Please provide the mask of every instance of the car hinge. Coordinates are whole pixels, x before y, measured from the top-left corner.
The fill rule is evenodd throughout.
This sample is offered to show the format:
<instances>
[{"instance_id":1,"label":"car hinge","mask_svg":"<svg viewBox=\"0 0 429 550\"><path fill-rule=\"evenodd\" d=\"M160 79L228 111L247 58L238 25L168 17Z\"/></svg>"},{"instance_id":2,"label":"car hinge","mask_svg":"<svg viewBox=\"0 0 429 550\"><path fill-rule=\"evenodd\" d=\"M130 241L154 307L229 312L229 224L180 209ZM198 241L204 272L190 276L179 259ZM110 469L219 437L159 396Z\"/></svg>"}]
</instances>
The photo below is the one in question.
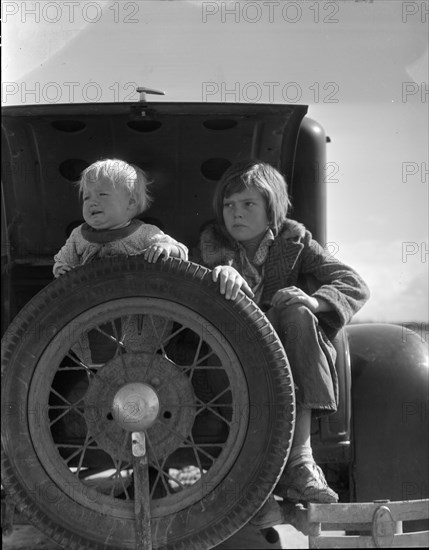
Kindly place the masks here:
<instances>
[{"instance_id":1,"label":"car hinge","mask_svg":"<svg viewBox=\"0 0 429 550\"><path fill-rule=\"evenodd\" d=\"M144 87L137 87L136 91L140 94L139 101L131 105L131 113L133 117L146 117L147 113L148 104L147 103L146 94L161 95L165 95L164 91L157 90Z\"/></svg>"},{"instance_id":2,"label":"car hinge","mask_svg":"<svg viewBox=\"0 0 429 550\"><path fill-rule=\"evenodd\" d=\"M137 87L136 90L140 95L139 100L139 102L146 102L146 94L162 95L166 95L164 91L157 90L144 87Z\"/></svg>"}]
</instances>

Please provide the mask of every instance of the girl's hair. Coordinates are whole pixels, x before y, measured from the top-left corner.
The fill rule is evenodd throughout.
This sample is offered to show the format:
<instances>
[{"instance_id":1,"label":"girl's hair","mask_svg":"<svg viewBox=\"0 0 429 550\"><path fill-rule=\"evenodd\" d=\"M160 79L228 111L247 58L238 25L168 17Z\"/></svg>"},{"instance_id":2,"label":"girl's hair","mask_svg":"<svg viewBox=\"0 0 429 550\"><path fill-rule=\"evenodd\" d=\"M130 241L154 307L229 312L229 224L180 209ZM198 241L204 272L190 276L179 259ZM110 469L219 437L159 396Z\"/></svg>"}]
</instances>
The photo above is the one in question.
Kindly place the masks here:
<instances>
[{"instance_id":1,"label":"girl's hair","mask_svg":"<svg viewBox=\"0 0 429 550\"><path fill-rule=\"evenodd\" d=\"M83 193L88 184L95 183L101 178L106 178L110 180L115 187L117 186L127 190L131 196L135 198L137 206L138 214L147 209L150 204L151 199L147 189L150 182L145 172L135 165L129 164L124 161L117 159L107 159L97 161L91 165L82 172L80 181L78 182L79 188L79 193Z\"/></svg>"},{"instance_id":2,"label":"girl's hair","mask_svg":"<svg viewBox=\"0 0 429 550\"><path fill-rule=\"evenodd\" d=\"M287 188L287 184L283 176L273 167L266 163L253 160L247 160L238 162L226 170L219 182L216 189L213 201L213 205L217 220L223 232L227 234L223 216L223 205L224 199L230 197L232 194L241 192L246 189L254 187L261 193L265 200L267 214L271 229L276 236L287 217L288 210L291 205Z\"/></svg>"}]
</instances>

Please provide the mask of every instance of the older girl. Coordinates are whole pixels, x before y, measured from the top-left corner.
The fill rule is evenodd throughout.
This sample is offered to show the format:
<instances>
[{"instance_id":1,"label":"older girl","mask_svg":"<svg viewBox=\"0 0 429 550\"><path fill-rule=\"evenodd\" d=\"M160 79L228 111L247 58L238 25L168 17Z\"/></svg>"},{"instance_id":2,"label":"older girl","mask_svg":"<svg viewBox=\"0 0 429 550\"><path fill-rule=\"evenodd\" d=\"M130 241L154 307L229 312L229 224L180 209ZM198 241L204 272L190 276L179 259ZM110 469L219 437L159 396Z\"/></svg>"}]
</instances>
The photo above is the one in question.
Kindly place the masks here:
<instances>
[{"instance_id":1,"label":"older girl","mask_svg":"<svg viewBox=\"0 0 429 550\"><path fill-rule=\"evenodd\" d=\"M354 270L339 261L320 246L302 224L287 218L290 202L285 180L277 170L265 163L250 161L237 164L226 171L215 190L214 203L217 223L207 226L201 234L199 246L199 262L212 269L213 281L219 281L220 293L230 300L235 299L240 289L252 297L266 313L282 341L291 367L296 389L297 415L294 439L288 462L276 492L288 500L327 503L337 502L338 496L328 485L321 470L314 462L310 439L311 416L336 412L338 401L338 386L335 365L335 351L331 341L339 331L365 303L369 296L367 285Z\"/></svg>"}]
</instances>

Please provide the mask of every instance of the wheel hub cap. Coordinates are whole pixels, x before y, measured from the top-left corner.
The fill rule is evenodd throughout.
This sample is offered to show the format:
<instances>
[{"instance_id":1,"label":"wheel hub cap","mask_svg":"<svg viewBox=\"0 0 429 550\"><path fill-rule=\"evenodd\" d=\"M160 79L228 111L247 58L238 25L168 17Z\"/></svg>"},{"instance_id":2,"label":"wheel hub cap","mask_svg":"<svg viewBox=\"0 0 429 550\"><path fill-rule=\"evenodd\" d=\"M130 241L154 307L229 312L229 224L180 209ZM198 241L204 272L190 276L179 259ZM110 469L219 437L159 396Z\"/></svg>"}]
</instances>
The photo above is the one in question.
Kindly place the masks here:
<instances>
[{"instance_id":1,"label":"wheel hub cap","mask_svg":"<svg viewBox=\"0 0 429 550\"><path fill-rule=\"evenodd\" d=\"M132 460L131 446L129 432L146 430L149 441L149 460L160 460L174 452L186 439L191 432L194 423L196 411L196 400L191 381L182 369L163 356L143 353L128 353L120 357L116 357L104 365L91 381L85 397L84 416L89 434L99 447L115 459Z\"/></svg>"},{"instance_id":2,"label":"wheel hub cap","mask_svg":"<svg viewBox=\"0 0 429 550\"><path fill-rule=\"evenodd\" d=\"M158 415L159 411L159 402L157 394L152 387L143 383L129 383L118 390L113 399L113 403L112 414L117 423L124 429L128 431L141 431L147 429L154 422Z\"/></svg>"}]
</instances>

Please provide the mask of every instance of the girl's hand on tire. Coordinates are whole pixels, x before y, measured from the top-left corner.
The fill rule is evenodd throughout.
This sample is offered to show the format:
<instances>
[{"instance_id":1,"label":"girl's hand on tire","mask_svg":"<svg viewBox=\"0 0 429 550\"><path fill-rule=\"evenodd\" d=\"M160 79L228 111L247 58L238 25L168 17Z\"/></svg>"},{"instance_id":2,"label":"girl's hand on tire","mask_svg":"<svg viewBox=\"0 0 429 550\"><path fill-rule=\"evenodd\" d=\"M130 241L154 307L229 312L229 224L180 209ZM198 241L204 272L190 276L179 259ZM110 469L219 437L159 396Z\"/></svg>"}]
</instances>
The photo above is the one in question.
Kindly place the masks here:
<instances>
[{"instance_id":1,"label":"girl's hand on tire","mask_svg":"<svg viewBox=\"0 0 429 550\"><path fill-rule=\"evenodd\" d=\"M254 294L248 284L235 268L231 266L216 266L212 272L212 278L214 282L220 281L220 293L224 295L227 300L234 300L237 296L240 289L251 298L253 298Z\"/></svg>"}]
</instances>

